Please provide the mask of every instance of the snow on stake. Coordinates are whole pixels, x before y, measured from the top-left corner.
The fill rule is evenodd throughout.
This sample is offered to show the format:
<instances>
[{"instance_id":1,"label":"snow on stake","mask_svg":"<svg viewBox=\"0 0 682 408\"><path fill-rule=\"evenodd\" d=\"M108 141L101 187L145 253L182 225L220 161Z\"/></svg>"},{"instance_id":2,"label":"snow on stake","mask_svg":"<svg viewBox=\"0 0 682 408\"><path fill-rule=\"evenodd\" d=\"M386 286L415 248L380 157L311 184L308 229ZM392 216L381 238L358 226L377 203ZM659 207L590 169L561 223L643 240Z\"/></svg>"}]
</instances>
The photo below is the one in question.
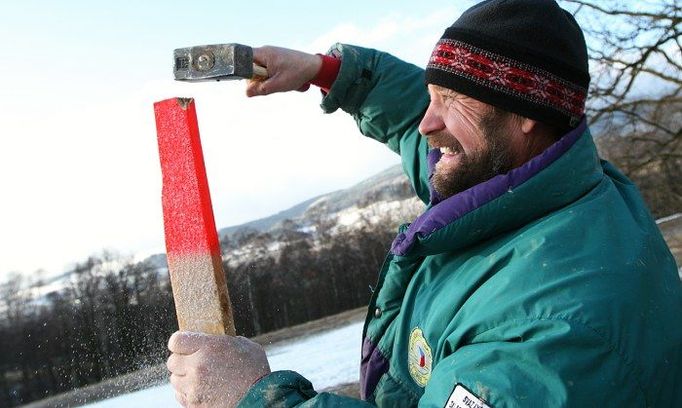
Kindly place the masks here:
<instances>
[{"instance_id":1,"label":"snow on stake","mask_svg":"<svg viewBox=\"0 0 682 408\"><path fill-rule=\"evenodd\" d=\"M179 328L183 331L235 335L234 325L221 257L200 140L194 100L190 98L174 98L154 103L160 159L163 178L162 200L165 236L168 263Z\"/></svg>"}]
</instances>

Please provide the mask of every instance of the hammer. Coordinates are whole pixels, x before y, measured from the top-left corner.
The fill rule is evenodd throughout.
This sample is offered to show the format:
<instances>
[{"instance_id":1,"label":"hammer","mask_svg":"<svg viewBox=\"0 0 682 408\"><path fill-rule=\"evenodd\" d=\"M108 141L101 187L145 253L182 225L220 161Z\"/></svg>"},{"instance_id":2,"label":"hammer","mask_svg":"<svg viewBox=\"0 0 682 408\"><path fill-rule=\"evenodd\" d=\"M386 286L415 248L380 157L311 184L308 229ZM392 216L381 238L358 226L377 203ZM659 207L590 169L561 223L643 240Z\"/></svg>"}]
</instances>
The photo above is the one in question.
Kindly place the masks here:
<instances>
[{"instance_id":1,"label":"hammer","mask_svg":"<svg viewBox=\"0 0 682 408\"><path fill-rule=\"evenodd\" d=\"M174 74L176 80L189 82L231 80L236 79L267 78L268 74L266 68L253 63L253 51L251 47L244 45L233 43L229 44L205 45L174 49Z\"/></svg>"}]
</instances>

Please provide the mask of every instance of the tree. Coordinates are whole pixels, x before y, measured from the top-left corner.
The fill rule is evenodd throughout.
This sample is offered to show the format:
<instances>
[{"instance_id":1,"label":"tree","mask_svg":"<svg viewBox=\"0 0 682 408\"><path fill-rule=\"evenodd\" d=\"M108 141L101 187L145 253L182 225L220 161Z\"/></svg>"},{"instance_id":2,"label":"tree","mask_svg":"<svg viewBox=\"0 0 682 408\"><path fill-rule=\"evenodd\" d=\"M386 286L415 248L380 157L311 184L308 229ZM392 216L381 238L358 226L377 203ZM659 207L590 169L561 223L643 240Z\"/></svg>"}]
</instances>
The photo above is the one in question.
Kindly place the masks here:
<instances>
[{"instance_id":1,"label":"tree","mask_svg":"<svg viewBox=\"0 0 682 408\"><path fill-rule=\"evenodd\" d=\"M18 273L12 273L6 281L0 287L0 307L3 315L0 319L0 327L2 331L0 341L3 350L12 350L0 356L0 367L2 371L0 382L3 391L0 397L0 401L21 402L25 393L20 390L25 389L30 382L30 372L25 351L22 345L25 334L25 321L28 315L27 310L26 288L24 276ZM21 376L21 380L13 385L7 381L7 374L14 376Z\"/></svg>"},{"instance_id":2,"label":"tree","mask_svg":"<svg viewBox=\"0 0 682 408\"><path fill-rule=\"evenodd\" d=\"M682 30L682 3L678 0L631 2L616 0L562 0L568 9L572 10L586 35L592 77L589 93L587 111L590 121L599 132L598 144L603 155L613 162L638 184L655 215L665 215L682 209L682 187L679 181L682 176L682 44L680 37Z\"/></svg>"}]
</instances>

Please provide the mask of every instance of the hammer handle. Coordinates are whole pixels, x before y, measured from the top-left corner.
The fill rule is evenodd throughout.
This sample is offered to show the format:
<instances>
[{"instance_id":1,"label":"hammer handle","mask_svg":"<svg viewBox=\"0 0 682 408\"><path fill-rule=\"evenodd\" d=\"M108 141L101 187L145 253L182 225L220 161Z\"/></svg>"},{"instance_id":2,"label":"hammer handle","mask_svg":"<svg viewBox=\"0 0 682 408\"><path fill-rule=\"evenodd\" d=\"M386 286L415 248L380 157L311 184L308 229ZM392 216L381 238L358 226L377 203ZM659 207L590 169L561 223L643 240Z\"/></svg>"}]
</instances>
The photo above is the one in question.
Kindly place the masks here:
<instances>
[{"instance_id":1,"label":"hammer handle","mask_svg":"<svg viewBox=\"0 0 682 408\"><path fill-rule=\"evenodd\" d=\"M256 78L268 78L269 76L266 68L261 66L254 63L253 66L253 77Z\"/></svg>"}]
</instances>

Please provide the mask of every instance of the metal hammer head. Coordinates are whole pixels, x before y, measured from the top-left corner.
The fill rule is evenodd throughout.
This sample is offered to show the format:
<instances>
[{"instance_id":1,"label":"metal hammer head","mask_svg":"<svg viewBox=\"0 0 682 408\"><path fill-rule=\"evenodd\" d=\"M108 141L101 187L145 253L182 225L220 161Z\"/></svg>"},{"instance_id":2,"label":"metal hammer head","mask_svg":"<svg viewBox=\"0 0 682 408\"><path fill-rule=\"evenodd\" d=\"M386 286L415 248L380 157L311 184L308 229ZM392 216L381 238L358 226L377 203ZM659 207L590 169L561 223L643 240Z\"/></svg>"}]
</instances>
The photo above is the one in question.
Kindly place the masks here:
<instances>
[{"instance_id":1,"label":"metal hammer head","mask_svg":"<svg viewBox=\"0 0 682 408\"><path fill-rule=\"evenodd\" d=\"M253 52L251 47L239 44L216 44L174 49L174 74L176 80L193 82L202 81L214 81L250 78L254 77L253 60Z\"/></svg>"}]
</instances>

